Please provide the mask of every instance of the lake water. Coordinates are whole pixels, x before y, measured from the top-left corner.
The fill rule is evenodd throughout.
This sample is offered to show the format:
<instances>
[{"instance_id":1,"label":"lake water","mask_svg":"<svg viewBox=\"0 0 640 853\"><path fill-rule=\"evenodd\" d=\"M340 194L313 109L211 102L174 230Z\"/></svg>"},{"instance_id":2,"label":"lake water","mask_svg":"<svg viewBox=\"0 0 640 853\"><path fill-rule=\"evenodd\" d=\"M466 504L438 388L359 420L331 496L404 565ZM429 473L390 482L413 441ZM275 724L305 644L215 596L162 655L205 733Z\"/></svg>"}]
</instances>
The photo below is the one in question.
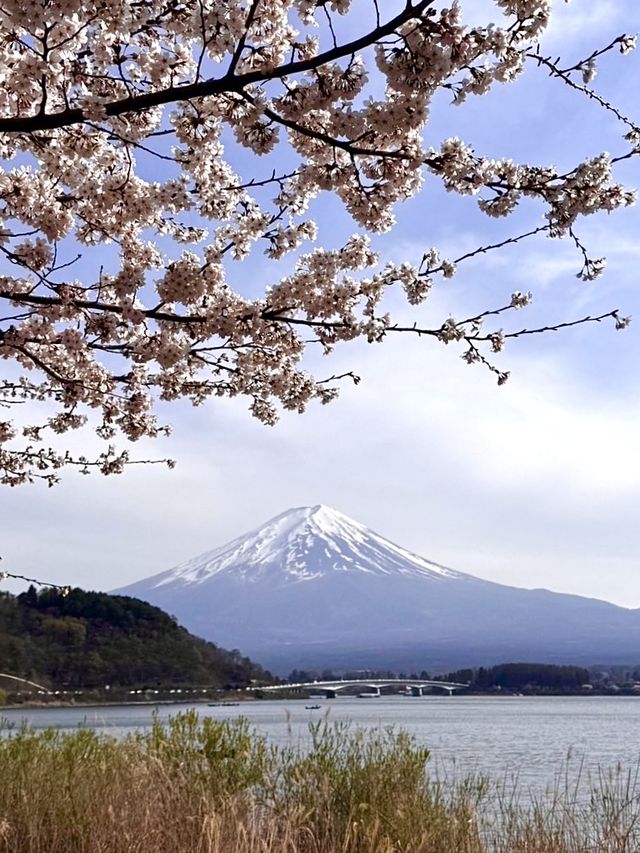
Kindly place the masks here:
<instances>
[{"instance_id":1,"label":"lake water","mask_svg":"<svg viewBox=\"0 0 640 853\"><path fill-rule=\"evenodd\" d=\"M308 733L308 724L326 715L329 721L348 721L359 727L381 727L392 725L405 729L432 752L432 765L442 777L459 776L477 772L501 779L518 778L521 789L539 791L547 787L568 770L569 778L613 770L618 764L633 770L640 762L640 697L410 697L392 696L373 699L342 697L331 700L307 700L306 704L321 704L320 710L306 710L305 701L276 700L247 702L231 707L184 704L152 706L113 706L86 708L14 709L0 711L5 724L19 725L25 722L37 730L54 726L68 731L84 725L117 736L148 727L155 712L162 720L189 708L195 708L200 715L224 719L245 716L258 731L277 743L304 743Z\"/></svg>"}]
</instances>

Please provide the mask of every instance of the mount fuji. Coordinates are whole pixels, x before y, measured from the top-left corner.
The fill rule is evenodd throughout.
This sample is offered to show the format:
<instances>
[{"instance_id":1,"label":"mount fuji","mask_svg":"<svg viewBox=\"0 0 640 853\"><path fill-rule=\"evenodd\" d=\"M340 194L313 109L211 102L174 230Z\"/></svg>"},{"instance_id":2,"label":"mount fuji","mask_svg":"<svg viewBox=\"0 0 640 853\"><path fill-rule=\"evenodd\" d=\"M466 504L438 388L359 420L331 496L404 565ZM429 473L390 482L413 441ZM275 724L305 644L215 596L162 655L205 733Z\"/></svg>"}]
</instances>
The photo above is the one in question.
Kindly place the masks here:
<instances>
[{"instance_id":1,"label":"mount fuji","mask_svg":"<svg viewBox=\"0 0 640 853\"><path fill-rule=\"evenodd\" d=\"M598 600L537 589L522 589L487 581L448 568L411 553L333 509L320 505L287 510L249 533L160 574L121 588L115 593L141 598L174 614L188 630L227 648L236 648L276 672L285 673L295 667L385 668L435 671L507 661L529 661L586 664L640 661L640 613Z\"/></svg>"}]
</instances>

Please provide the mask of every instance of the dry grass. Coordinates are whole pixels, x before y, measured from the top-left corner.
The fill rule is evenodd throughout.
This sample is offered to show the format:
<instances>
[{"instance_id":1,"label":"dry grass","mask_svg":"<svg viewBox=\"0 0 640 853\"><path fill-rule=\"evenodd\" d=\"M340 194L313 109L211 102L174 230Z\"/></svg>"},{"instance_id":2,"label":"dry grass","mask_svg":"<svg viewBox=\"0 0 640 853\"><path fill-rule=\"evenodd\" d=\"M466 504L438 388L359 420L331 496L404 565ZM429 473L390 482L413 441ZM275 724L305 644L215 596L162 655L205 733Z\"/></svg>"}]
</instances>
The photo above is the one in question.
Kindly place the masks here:
<instances>
[{"instance_id":1,"label":"dry grass","mask_svg":"<svg viewBox=\"0 0 640 853\"><path fill-rule=\"evenodd\" d=\"M429 755L406 734L390 730L362 732L324 722L312 727L310 749L274 748L252 732L245 721L222 722L188 713L146 732L118 741L85 729L73 733L17 731L0 740L0 853L631 853L640 850L639 797L636 775L619 772L600 778L590 796L578 795L577 787L559 784L545 799L521 806L513 789L508 792L478 778L445 785L430 781L424 770Z\"/></svg>"}]
</instances>

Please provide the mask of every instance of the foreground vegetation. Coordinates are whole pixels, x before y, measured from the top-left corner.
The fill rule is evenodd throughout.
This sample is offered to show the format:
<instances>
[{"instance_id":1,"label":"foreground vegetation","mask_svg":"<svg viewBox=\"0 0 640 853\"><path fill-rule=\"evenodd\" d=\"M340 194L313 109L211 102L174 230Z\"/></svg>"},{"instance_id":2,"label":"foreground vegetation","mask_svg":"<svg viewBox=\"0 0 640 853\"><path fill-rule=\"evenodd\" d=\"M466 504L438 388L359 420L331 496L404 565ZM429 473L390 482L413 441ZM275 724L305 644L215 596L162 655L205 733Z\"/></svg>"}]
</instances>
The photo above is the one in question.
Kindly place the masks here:
<instances>
[{"instance_id":1,"label":"foreground vegetation","mask_svg":"<svg viewBox=\"0 0 640 853\"><path fill-rule=\"evenodd\" d=\"M520 804L514 791L478 778L443 784L426 774L428 753L405 733L386 730L363 732L324 722L312 726L305 749L270 746L243 721L201 720L192 712L176 717L166 726L156 721L151 730L119 741L84 729L72 733L9 731L0 742L0 853L455 853L631 853L640 847L640 795L634 775L602 776L590 792L562 785L537 802Z\"/></svg>"}]
</instances>

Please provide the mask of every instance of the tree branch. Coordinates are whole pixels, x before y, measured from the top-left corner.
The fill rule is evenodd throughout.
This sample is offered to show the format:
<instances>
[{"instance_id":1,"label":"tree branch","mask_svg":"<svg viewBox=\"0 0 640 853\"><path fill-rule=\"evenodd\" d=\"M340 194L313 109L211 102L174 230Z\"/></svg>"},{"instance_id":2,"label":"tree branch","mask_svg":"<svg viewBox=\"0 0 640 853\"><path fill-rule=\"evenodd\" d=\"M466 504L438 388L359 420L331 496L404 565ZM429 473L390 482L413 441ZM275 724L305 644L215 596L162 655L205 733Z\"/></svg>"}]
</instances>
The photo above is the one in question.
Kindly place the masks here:
<instances>
[{"instance_id":1,"label":"tree branch","mask_svg":"<svg viewBox=\"0 0 640 853\"><path fill-rule=\"evenodd\" d=\"M275 80L305 72L365 49L391 33L411 19L419 17L432 4L434 0L422 0L414 5L408 2L403 11L386 23L372 30L364 36L308 59L289 62L275 69L253 71L237 75L228 72L223 77L128 97L104 105L107 117L114 117L129 113L134 113L172 103L234 92L241 93L243 89L254 84ZM70 108L57 113L0 119L0 133L29 133L66 127L85 122L85 116L81 108Z\"/></svg>"}]
</instances>

